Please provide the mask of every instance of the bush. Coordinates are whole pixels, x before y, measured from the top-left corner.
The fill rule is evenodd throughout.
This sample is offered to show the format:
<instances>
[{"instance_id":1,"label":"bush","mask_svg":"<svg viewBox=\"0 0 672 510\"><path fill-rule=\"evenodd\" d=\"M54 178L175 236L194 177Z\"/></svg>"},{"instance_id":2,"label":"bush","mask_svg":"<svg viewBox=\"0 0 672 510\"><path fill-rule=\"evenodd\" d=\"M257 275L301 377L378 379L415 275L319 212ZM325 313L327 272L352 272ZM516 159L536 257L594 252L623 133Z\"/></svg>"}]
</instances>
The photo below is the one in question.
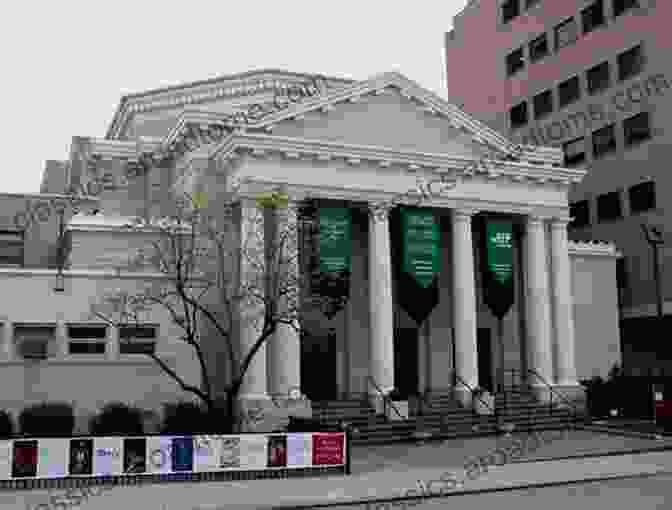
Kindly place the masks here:
<instances>
[{"instance_id":1,"label":"bush","mask_svg":"<svg viewBox=\"0 0 672 510\"><path fill-rule=\"evenodd\" d=\"M98 436L120 436L143 435L143 418L141 410L119 402L114 402L105 405L98 415L94 416L90 422L90 434Z\"/></svg>"},{"instance_id":2,"label":"bush","mask_svg":"<svg viewBox=\"0 0 672 510\"><path fill-rule=\"evenodd\" d=\"M14 424L12 416L8 411L2 410L0 413L0 439L11 439L14 434Z\"/></svg>"},{"instance_id":3,"label":"bush","mask_svg":"<svg viewBox=\"0 0 672 510\"><path fill-rule=\"evenodd\" d=\"M161 434L195 434L214 433L218 431L216 421L208 412L206 409L199 405L191 402L181 402L164 404L164 418Z\"/></svg>"},{"instance_id":4,"label":"bush","mask_svg":"<svg viewBox=\"0 0 672 510\"><path fill-rule=\"evenodd\" d=\"M75 422L73 407L68 403L60 403L42 403L23 409L19 417L19 423L22 435L26 436L49 437L68 437L72 436L74 430Z\"/></svg>"}]
</instances>

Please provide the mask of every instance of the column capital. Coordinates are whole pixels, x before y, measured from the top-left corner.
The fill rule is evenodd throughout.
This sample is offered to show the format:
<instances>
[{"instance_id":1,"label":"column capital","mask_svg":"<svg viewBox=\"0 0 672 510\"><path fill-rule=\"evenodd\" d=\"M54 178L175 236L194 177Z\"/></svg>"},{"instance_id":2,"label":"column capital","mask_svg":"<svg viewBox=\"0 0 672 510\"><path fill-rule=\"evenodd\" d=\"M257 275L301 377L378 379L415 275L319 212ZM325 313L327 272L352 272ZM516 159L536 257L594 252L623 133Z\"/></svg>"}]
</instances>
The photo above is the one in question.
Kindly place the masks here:
<instances>
[{"instance_id":1,"label":"column capital","mask_svg":"<svg viewBox=\"0 0 672 510\"><path fill-rule=\"evenodd\" d=\"M567 216L568 217L562 216L564 217L553 217L551 220L551 228L554 229L566 229L569 223L571 222L572 218Z\"/></svg>"},{"instance_id":2,"label":"column capital","mask_svg":"<svg viewBox=\"0 0 672 510\"><path fill-rule=\"evenodd\" d=\"M537 214L533 213L526 216L526 224L533 226L538 226L552 218L542 214Z\"/></svg>"},{"instance_id":3,"label":"column capital","mask_svg":"<svg viewBox=\"0 0 672 510\"><path fill-rule=\"evenodd\" d=\"M470 221L474 215L478 214L478 210L470 208L458 208L451 210L451 214L454 219L458 221Z\"/></svg>"},{"instance_id":4,"label":"column capital","mask_svg":"<svg viewBox=\"0 0 672 510\"><path fill-rule=\"evenodd\" d=\"M367 204L369 214L371 218L378 222L382 221L386 221L389 217L389 213L396 205L395 203L382 201L374 201Z\"/></svg>"}]
</instances>

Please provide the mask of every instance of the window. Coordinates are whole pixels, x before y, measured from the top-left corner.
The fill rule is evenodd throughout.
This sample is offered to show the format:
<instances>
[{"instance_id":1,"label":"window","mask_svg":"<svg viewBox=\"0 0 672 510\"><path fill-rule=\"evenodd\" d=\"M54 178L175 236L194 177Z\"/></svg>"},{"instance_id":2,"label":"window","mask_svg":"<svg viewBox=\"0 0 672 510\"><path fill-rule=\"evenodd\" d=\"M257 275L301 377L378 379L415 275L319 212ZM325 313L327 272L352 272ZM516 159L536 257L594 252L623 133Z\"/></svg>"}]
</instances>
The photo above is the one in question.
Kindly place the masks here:
<instances>
[{"instance_id":1,"label":"window","mask_svg":"<svg viewBox=\"0 0 672 510\"><path fill-rule=\"evenodd\" d=\"M523 49L519 47L519 49L511 53L506 57L507 75L511 76L524 67Z\"/></svg>"},{"instance_id":2,"label":"window","mask_svg":"<svg viewBox=\"0 0 672 510\"><path fill-rule=\"evenodd\" d=\"M535 119L538 119L546 115L547 115L553 111L553 99L551 90L547 90L534 96L534 109Z\"/></svg>"},{"instance_id":3,"label":"window","mask_svg":"<svg viewBox=\"0 0 672 510\"><path fill-rule=\"evenodd\" d=\"M565 166L570 167L575 166L584 162L586 158L585 145L585 137L581 137L563 144L564 162Z\"/></svg>"},{"instance_id":4,"label":"window","mask_svg":"<svg viewBox=\"0 0 672 510\"><path fill-rule=\"evenodd\" d=\"M596 131L592 133L593 145L593 153L596 159L602 156L615 150L616 148L615 132L614 125L612 124Z\"/></svg>"},{"instance_id":5,"label":"window","mask_svg":"<svg viewBox=\"0 0 672 510\"><path fill-rule=\"evenodd\" d=\"M510 115L511 124L512 128L520 127L528 123L527 103L528 102L524 101L510 109Z\"/></svg>"},{"instance_id":6,"label":"window","mask_svg":"<svg viewBox=\"0 0 672 510\"><path fill-rule=\"evenodd\" d=\"M597 211L598 221L607 221L621 218L622 216L620 197L620 191L614 191L597 196Z\"/></svg>"},{"instance_id":7,"label":"window","mask_svg":"<svg viewBox=\"0 0 672 510\"><path fill-rule=\"evenodd\" d=\"M625 146L632 146L650 138L651 138L650 117L649 112L642 112L623 121L625 141Z\"/></svg>"},{"instance_id":8,"label":"window","mask_svg":"<svg viewBox=\"0 0 672 510\"><path fill-rule=\"evenodd\" d=\"M503 22L506 23L516 17L520 14L519 4L519 0L505 0L501 6Z\"/></svg>"},{"instance_id":9,"label":"window","mask_svg":"<svg viewBox=\"0 0 672 510\"><path fill-rule=\"evenodd\" d=\"M51 356L55 355L55 326L27 325L17 325L15 328L15 341L22 359L45 359Z\"/></svg>"},{"instance_id":10,"label":"window","mask_svg":"<svg viewBox=\"0 0 672 510\"><path fill-rule=\"evenodd\" d=\"M619 81L625 80L642 72L644 65L643 53L641 44L619 55L617 59L618 63L618 71Z\"/></svg>"},{"instance_id":11,"label":"window","mask_svg":"<svg viewBox=\"0 0 672 510\"><path fill-rule=\"evenodd\" d=\"M6 265L17 266L23 266L24 243L23 236L23 232L19 231L5 230L0 230L0 266Z\"/></svg>"},{"instance_id":12,"label":"window","mask_svg":"<svg viewBox=\"0 0 672 510\"><path fill-rule=\"evenodd\" d=\"M530 59L533 62L538 60L548 55L549 51L548 43L546 34L542 34L542 35L533 40L529 45Z\"/></svg>"},{"instance_id":13,"label":"window","mask_svg":"<svg viewBox=\"0 0 672 510\"><path fill-rule=\"evenodd\" d=\"M70 354L105 354L107 334L107 327L98 325L83 325L79 326L67 326L68 336L70 340L68 345Z\"/></svg>"},{"instance_id":14,"label":"window","mask_svg":"<svg viewBox=\"0 0 672 510\"><path fill-rule=\"evenodd\" d=\"M616 260L616 280L618 292L619 302L622 305L625 301L626 297L626 293L628 286L628 275L626 259L625 257L621 257Z\"/></svg>"},{"instance_id":15,"label":"window","mask_svg":"<svg viewBox=\"0 0 672 510\"><path fill-rule=\"evenodd\" d=\"M597 0L581 12L584 35L592 31L596 28L605 24L603 0Z\"/></svg>"},{"instance_id":16,"label":"window","mask_svg":"<svg viewBox=\"0 0 672 510\"><path fill-rule=\"evenodd\" d=\"M530 8L540 3L540 0L526 0L525 6L527 7L525 8Z\"/></svg>"},{"instance_id":17,"label":"window","mask_svg":"<svg viewBox=\"0 0 672 510\"><path fill-rule=\"evenodd\" d=\"M580 82L578 76L575 76L561 83L558 88L559 100L559 105L561 108L579 99L580 97Z\"/></svg>"},{"instance_id":18,"label":"window","mask_svg":"<svg viewBox=\"0 0 672 510\"><path fill-rule=\"evenodd\" d=\"M613 8L614 16L615 17L619 16L628 10L632 9L639 6L637 0L614 0Z\"/></svg>"},{"instance_id":19,"label":"window","mask_svg":"<svg viewBox=\"0 0 672 510\"><path fill-rule=\"evenodd\" d=\"M633 213L637 213L653 209L656 207L655 189L655 183L651 181L647 181L630 187L628 192L629 196L630 210Z\"/></svg>"},{"instance_id":20,"label":"window","mask_svg":"<svg viewBox=\"0 0 672 510\"><path fill-rule=\"evenodd\" d=\"M589 200L584 200L570 204L570 215L573 219L569 226L573 228L577 228L582 227L589 225L590 221L589 210Z\"/></svg>"},{"instance_id":21,"label":"window","mask_svg":"<svg viewBox=\"0 0 672 510\"><path fill-rule=\"evenodd\" d=\"M610 83L609 72L609 62L604 62L597 65L587 71L588 93L594 94L609 87Z\"/></svg>"},{"instance_id":22,"label":"window","mask_svg":"<svg viewBox=\"0 0 672 510\"><path fill-rule=\"evenodd\" d=\"M577 28L575 18L570 18L559 25L555 27L556 51L558 51L562 48L573 44L577 39Z\"/></svg>"},{"instance_id":23,"label":"window","mask_svg":"<svg viewBox=\"0 0 672 510\"><path fill-rule=\"evenodd\" d=\"M119 328L119 350L120 354L151 354L155 352L156 339L158 326L124 326Z\"/></svg>"}]
</instances>

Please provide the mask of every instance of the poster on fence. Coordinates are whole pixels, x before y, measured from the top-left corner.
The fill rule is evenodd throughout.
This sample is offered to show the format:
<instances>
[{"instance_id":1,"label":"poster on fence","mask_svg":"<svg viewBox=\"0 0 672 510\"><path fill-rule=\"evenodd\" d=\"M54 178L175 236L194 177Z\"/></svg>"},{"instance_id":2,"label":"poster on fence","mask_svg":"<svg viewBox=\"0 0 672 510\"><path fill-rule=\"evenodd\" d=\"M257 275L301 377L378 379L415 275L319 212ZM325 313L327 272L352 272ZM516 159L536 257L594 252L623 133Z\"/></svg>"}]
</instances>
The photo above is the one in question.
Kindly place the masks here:
<instances>
[{"instance_id":1,"label":"poster on fence","mask_svg":"<svg viewBox=\"0 0 672 510\"><path fill-rule=\"evenodd\" d=\"M222 436L194 436L194 472L207 472L219 470L220 455L222 439Z\"/></svg>"},{"instance_id":2,"label":"poster on fence","mask_svg":"<svg viewBox=\"0 0 672 510\"><path fill-rule=\"evenodd\" d=\"M173 472L172 465L172 444L173 438L169 436L147 436L146 447L147 472L153 474L168 474Z\"/></svg>"},{"instance_id":3,"label":"poster on fence","mask_svg":"<svg viewBox=\"0 0 672 510\"><path fill-rule=\"evenodd\" d=\"M16 478L35 477L37 473L37 462L38 444L37 440L21 440L13 442L13 448L12 477Z\"/></svg>"},{"instance_id":4,"label":"poster on fence","mask_svg":"<svg viewBox=\"0 0 672 510\"><path fill-rule=\"evenodd\" d=\"M124 461L123 470L124 474L141 474L147 472L146 463L147 454L146 450L147 438L123 438L124 449L123 447Z\"/></svg>"},{"instance_id":5,"label":"poster on fence","mask_svg":"<svg viewBox=\"0 0 672 510\"><path fill-rule=\"evenodd\" d=\"M283 435L268 435L268 462L267 467L287 467L287 440L286 435L282 434Z\"/></svg>"},{"instance_id":6,"label":"poster on fence","mask_svg":"<svg viewBox=\"0 0 672 510\"><path fill-rule=\"evenodd\" d=\"M37 476L43 478L61 478L67 476L67 467L69 463L69 455L68 442L60 438L46 438L38 440L38 451Z\"/></svg>"},{"instance_id":7,"label":"poster on fence","mask_svg":"<svg viewBox=\"0 0 672 510\"><path fill-rule=\"evenodd\" d=\"M172 466L173 472L189 472L193 471L193 449L194 443L193 439L190 435L189 437L183 437L173 438L171 455L172 453Z\"/></svg>"},{"instance_id":8,"label":"poster on fence","mask_svg":"<svg viewBox=\"0 0 672 510\"><path fill-rule=\"evenodd\" d=\"M245 434L240 437L240 469L247 470L264 470L267 466L267 439L266 435L260 434Z\"/></svg>"},{"instance_id":9,"label":"poster on fence","mask_svg":"<svg viewBox=\"0 0 672 510\"><path fill-rule=\"evenodd\" d=\"M287 436L287 467L310 467L312 463L312 435L308 433L289 433Z\"/></svg>"},{"instance_id":10,"label":"poster on fence","mask_svg":"<svg viewBox=\"0 0 672 510\"><path fill-rule=\"evenodd\" d=\"M11 439L6 441L0 441L0 480L10 479L12 475L12 451L13 447Z\"/></svg>"},{"instance_id":11,"label":"poster on fence","mask_svg":"<svg viewBox=\"0 0 672 510\"><path fill-rule=\"evenodd\" d=\"M91 476L93 472L93 439L71 439L70 442L69 469L69 474L74 476L85 475Z\"/></svg>"},{"instance_id":12,"label":"poster on fence","mask_svg":"<svg viewBox=\"0 0 672 510\"><path fill-rule=\"evenodd\" d=\"M122 438L116 437L99 437L94 439L93 472L95 476L115 476L123 473L123 442Z\"/></svg>"},{"instance_id":13,"label":"poster on fence","mask_svg":"<svg viewBox=\"0 0 672 510\"><path fill-rule=\"evenodd\" d=\"M240 437L225 436L221 438L220 447L220 458L219 467L225 469L235 469L240 468L241 462L240 441Z\"/></svg>"},{"instance_id":14,"label":"poster on fence","mask_svg":"<svg viewBox=\"0 0 672 510\"><path fill-rule=\"evenodd\" d=\"M339 465L344 464L344 433L313 433L313 465Z\"/></svg>"}]
</instances>

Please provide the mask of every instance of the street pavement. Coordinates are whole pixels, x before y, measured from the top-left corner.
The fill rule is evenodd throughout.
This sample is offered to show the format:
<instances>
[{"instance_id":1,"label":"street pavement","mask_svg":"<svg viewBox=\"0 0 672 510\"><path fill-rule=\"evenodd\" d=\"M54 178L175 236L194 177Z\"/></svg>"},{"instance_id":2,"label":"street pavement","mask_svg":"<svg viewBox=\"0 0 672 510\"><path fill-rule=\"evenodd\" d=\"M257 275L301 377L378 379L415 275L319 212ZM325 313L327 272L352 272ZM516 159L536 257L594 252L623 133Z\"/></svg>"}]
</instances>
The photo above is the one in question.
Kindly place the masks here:
<instances>
[{"instance_id":1,"label":"street pavement","mask_svg":"<svg viewBox=\"0 0 672 510\"><path fill-rule=\"evenodd\" d=\"M336 505L354 501L399 497L407 491L418 487L417 481L437 480L446 471L460 472L465 484L450 494L528 486L537 483L570 482L594 478L622 477L637 474L650 474L672 473L672 439L658 441L573 430L560 439L542 445L535 451L527 454L523 462L512 462L503 466L491 466L475 480L466 479L463 466L470 458L488 454L511 439L502 436L427 443L423 445L401 444L373 447L357 447L352 451L352 476L335 475L326 477L195 483L169 483L117 487L99 496L93 496L80 506L88 510L116 510L120 508L141 508L148 510L196 510L272 508L318 505L328 503ZM47 503L49 490L0 492L0 509L17 508L32 510L40 503ZM542 459L572 455L602 454L616 450L624 451L663 446L669 447L670 451L546 461ZM453 495L439 499L447 501L455 497L466 498Z\"/></svg>"}]
</instances>

